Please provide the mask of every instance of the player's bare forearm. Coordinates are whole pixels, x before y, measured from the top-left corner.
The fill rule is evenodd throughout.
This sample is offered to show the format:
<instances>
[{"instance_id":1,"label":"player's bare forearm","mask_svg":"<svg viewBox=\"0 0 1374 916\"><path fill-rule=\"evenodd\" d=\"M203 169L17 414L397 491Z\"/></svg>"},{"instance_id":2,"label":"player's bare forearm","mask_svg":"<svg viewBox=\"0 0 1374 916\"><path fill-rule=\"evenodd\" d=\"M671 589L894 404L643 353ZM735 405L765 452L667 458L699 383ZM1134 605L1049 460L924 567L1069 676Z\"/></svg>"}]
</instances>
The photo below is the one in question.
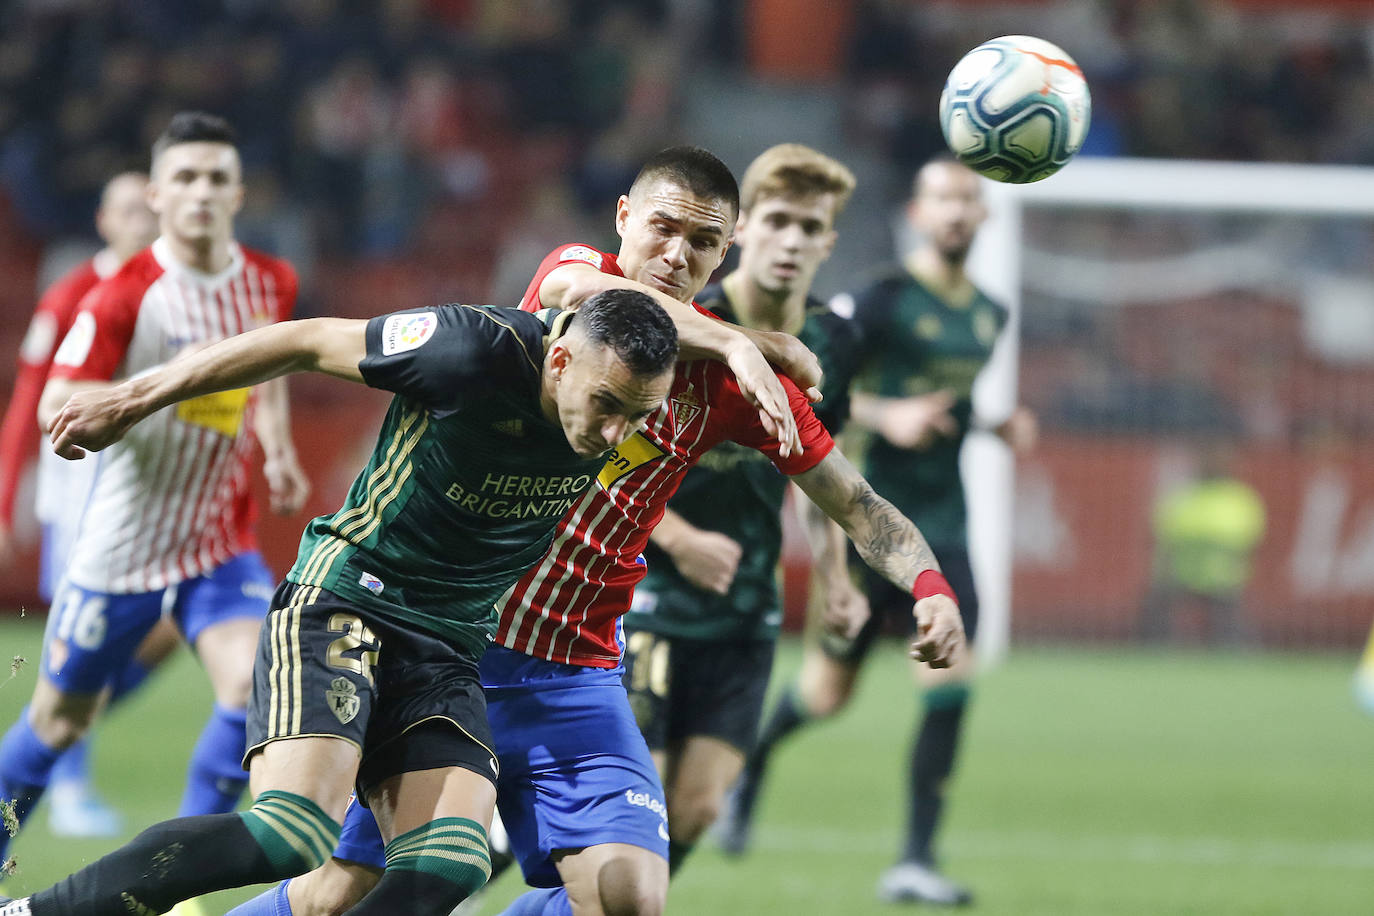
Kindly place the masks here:
<instances>
[{"instance_id":1,"label":"player's bare forearm","mask_svg":"<svg viewBox=\"0 0 1374 916\"><path fill-rule=\"evenodd\" d=\"M173 403L222 390L252 386L293 372L316 371L356 381L363 381L358 365L366 354L366 321L330 318L318 318L272 324L223 340L170 362L155 371L110 387L69 398L49 424L54 450L64 457L79 458L85 449L100 450L121 438L139 420Z\"/></svg>"},{"instance_id":2,"label":"player's bare forearm","mask_svg":"<svg viewBox=\"0 0 1374 916\"><path fill-rule=\"evenodd\" d=\"M57 413L72 396L80 392L92 391L112 387L111 382L91 381L78 381L62 378L51 378L45 385L41 394L37 412L37 418L40 429L48 429Z\"/></svg>"},{"instance_id":3,"label":"player's bare forearm","mask_svg":"<svg viewBox=\"0 0 1374 916\"><path fill-rule=\"evenodd\" d=\"M886 399L872 394L856 391L851 394L849 420L858 426L869 431L879 431Z\"/></svg>"},{"instance_id":4,"label":"player's bare forearm","mask_svg":"<svg viewBox=\"0 0 1374 916\"><path fill-rule=\"evenodd\" d=\"M286 378L278 377L258 385L259 402L254 427L264 455L263 469L269 488L269 501L274 511L280 514L291 514L300 509L310 492L309 480L301 466L291 433L288 385Z\"/></svg>"},{"instance_id":5,"label":"player's bare forearm","mask_svg":"<svg viewBox=\"0 0 1374 916\"><path fill-rule=\"evenodd\" d=\"M667 554L679 573L691 584L714 594L726 594L733 582L742 553L740 545L725 534L696 527L669 508L651 533L650 539Z\"/></svg>"},{"instance_id":6,"label":"player's bare forearm","mask_svg":"<svg viewBox=\"0 0 1374 916\"><path fill-rule=\"evenodd\" d=\"M362 382L358 365L366 355L365 320L319 318L277 323L232 337L170 362L157 371L122 384L133 407L144 411L143 416L176 402L219 391L256 385L295 372L316 371Z\"/></svg>"},{"instance_id":7,"label":"player's bare forearm","mask_svg":"<svg viewBox=\"0 0 1374 916\"><path fill-rule=\"evenodd\" d=\"M265 458L270 461L295 454L294 444L290 434L290 414L287 381L283 378L275 378L261 384L258 390L258 406L255 416L254 430L262 447Z\"/></svg>"},{"instance_id":8,"label":"player's bare forearm","mask_svg":"<svg viewBox=\"0 0 1374 916\"><path fill-rule=\"evenodd\" d=\"M792 478L814 503L843 529L868 565L898 587L910 593L918 575L925 570L938 570L939 566L927 542L915 525L878 494L837 448L833 449L816 467Z\"/></svg>"},{"instance_id":9,"label":"player's bare forearm","mask_svg":"<svg viewBox=\"0 0 1374 916\"><path fill-rule=\"evenodd\" d=\"M662 517L650 533L650 541L665 552L671 555L684 535L689 525L682 517L670 508L666 508Z\"/></svg>"},{"instance_id":10,"label":"player's bare forearm","mask_svg":"<svg viewBox=\"0 0 1374 916\"><path fill-rule=\"evenodd\" d=\"M876 492L836 448L814 468L793 478L811 499L843 528L869 566L906 592L914 594L917 578L923 571L939 571L938 564L927 542L916 527ZM918 621L917 636L911 647L911 657L936 668L948 667L964 640L963 628L957 604L948 594L935 592L915 601L913 611Z\"/></svg>"},{"instance_id":11,"label":"player's bare forearm","mask_svg":"<svg viewBox=\"0 0 1374 916\"><path fill-rule=\"evenodd\" d=\"M838 575L847 576L846 537L844 530L810 499L800 499L796 501L798 515L807 537L813 560L813 566L826 582Z\"/></svg>"},{"instance_id":12,"label":"player's bare forearm","mask_svg":"<svg viewBox=\"0 0 1374 916\"><path fill-rule=\"evenodd\" d=\"M776 366L805 392L809 400L816 402L821 400L820 386L823 380L823 373L818 359L809 348L793 335L778 331L770 331L738 327L740 331L758 348L768 362Z\"/></svg>"},{"instance_id":13,"label":"player's bare forearm","mask_svg":"<svg viewBox=\"0 0 1374 916\"><path fill-rule=\"evenodd\" d=\"M606 273L588 264L570 263L561 265L547 273L539 288L539 301L544 307L568 309L575 309L592 296L611 289L630 289L649 295L667 312L678 332L680 357L684 361L696 359L727 359L730 347L739 347L742 335L731 326L704 316L694 308L657 289L631 279Z\"/></svg>"},{"instance_id":14,"label":"player's bare forearm","mask_svg":"<svg viewBox=\"0 0 1374 916\"><path fill-rule=\"evenodd\" d=\"M791 336L749 332L732 324L707 317L691 306L655 288L631 279L606 273L588 264L568 263L551 270L539 286L539 301L544 307L574 309L591 296L610 289L632 289L648 295L663 307L674 323L678 333L680 360L713 359L726 361L743 346L752 346L763 351L764 357L786 369L804 361L788 343L775 338ZM808 384L815 384L808 375L819 375L818 363L813 373L801 372ZM801 386L804 379L793 378ZM798 340L795 346L805 349Z\"/></svg>"},{"instance_id":15,"label":"player's bare forearm","mask_svg":"<svg viewBox=\"0 0 1374 916\"><path fill-rule=\"evenodd\" d=\"M785 390L759 349L735 326L707 317L690 306L637 281L604 273L588 264L564 264L549 272L539 286L539 302L546 307L574 308L591 295L613 288L633 289L649 295L665 309L679 333L679 360L717 359L726 363L734 374L742 393L758 409L763 427L781 443L783 457L803 450Z\"/></svg>"}]
</instances>

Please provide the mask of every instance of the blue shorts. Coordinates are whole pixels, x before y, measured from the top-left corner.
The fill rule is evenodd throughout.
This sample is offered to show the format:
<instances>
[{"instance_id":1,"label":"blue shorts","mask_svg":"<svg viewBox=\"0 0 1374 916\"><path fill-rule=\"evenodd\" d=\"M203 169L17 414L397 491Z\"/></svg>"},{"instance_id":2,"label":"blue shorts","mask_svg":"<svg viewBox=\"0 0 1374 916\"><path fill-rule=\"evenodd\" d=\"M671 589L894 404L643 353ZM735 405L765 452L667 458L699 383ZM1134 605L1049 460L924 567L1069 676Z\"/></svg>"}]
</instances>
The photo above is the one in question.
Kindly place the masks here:
<instances>
[{"instance_id":1,"label":"blue shorts","mask_svg":"<svg viewBox=\"0 0 1374 916\"><path fill-rule=\"evenodd\" d=\"M188 642L193 645L202 631L216 623L240 617L265 618L273 590L273 581L259 553L250 550L207 573L158 591L130 594L114 594L85 589L63 581L50 609L44 641L43 673L66 693L97 693L123 672L144 638L162 616L171 616Z\"/></svg>"},{"instance_id":2,"label":"blue shorts","mask_svg":"<svg viewBox=\"0 0 1374 916\"><path fill-rule=\"evenodd\" d=\"M349 801L342 827L340 839L333 854L337 858L379 869L385 869L385 857L384 844L374 816L368 808L359 803L355 794Z\"/></svg>"},{"instance_id":3,"label":"blue shorts","mask_svg":"<svg viewBox=\"0 0 1374 916\"><path fill-rule=\"evenodd\" d=\"M499 812L527 883L536 887L553 887L562 883L552 858L555 851L609 843L624 843L644 848L668 859L667 812L661 783L647 746L635 722L622 681L623 668L603 669L547 662L494 645L483 656L481 673L500 770L497 786Z\"/></svg>"}]
</instances>

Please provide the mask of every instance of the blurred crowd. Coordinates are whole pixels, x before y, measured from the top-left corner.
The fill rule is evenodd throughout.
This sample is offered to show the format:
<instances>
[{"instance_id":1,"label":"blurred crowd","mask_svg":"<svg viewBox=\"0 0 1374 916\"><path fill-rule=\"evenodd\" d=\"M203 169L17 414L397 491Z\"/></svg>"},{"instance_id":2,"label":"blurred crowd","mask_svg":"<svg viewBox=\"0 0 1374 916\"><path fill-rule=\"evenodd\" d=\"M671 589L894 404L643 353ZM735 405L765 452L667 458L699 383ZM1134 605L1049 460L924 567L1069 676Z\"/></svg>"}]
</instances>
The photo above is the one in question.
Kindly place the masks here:
<instances>
[{"instance_id":1,"label":"blurred crowd","mask_svg":"<svg viewBox=\"0 0 1374 916\"><path fill-rule=\"evenodd\" d=\"M251 206L241 222L241 236L293 257L317 250L325 255L386 255L423 246L427 220L448 205L462 205L470 218L521 207L521 195L538 174L573 175L575 192L596 195L603 174L661 144L673 62L653 38L665 14L662 3L480 2L476 0L34 0L6 5L0 27L0 178L25 227L42 237L87 229L97 190L115 167L145 162L149 144L176 109L199 108L226 115L239 130ZM502 222L481 219L484 233Z\"/></svg>"},{"instance_id":2,"label":"blurred crowd","mask_svg":"<svg viewBox=\"0 0 1374 916\"><path fill-rule=\"evenodd\" d=\"M615 197L644 154L679 139L681 97L702 67L744 78L756 69L749 29L764 1L717 0L15 0L0 11L0 181L24 227L40 239L87 230L95 192L117 164L144 161L149 141L177 108L197 107L227 115L239 128L252 198L243 235L290 256L377 256L441 249L465 261L495 260L497 239L534 215L596 213ZM1290 161L1361 162L1374 160L1370 23L1331 16L1250 11L1243 2L1074 0L1007 5L865 0L847 8L835 59L816 68L848 96L844 142L882 151L895 169L905 170L941 147L934 113L944 74L963 51L992 35L1020 30L1053 38L1077 56L1095 93L1090 153ZM791 5L803 17L811 0L796 0Z\"/></svg>"},{"instance_id":3,"label":"blurred crowd","mask_svg":"<svg viewBox=\"0 0 1374 916\"><path fill-rule=\"evenodd\" d=\"M858 92L855 108L865 126L887 144L891 156L909 166L940 146L938 127L932 118L946 72L963 51L997 34L1020 33L1047 37L1068 50L1083 68L1093 94L1093 121L1085 153L1102 155L1316 163L1374 164L1374 130L1367 115L1374 100L1374 21L1369 10L1335 4L1247 2L1243 0L1070 0L1025 4L910 3L905 0L873 0L859 4L847 65Z\"/></svg>"}]
</instances>

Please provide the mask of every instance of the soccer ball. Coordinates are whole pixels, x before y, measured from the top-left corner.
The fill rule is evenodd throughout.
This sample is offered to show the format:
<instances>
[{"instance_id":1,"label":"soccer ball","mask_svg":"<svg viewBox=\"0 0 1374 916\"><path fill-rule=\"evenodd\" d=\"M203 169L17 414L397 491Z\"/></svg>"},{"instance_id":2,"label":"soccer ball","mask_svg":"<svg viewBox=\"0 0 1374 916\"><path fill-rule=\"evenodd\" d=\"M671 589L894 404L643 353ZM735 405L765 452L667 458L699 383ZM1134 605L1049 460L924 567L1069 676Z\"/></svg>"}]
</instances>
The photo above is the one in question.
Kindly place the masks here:
<instances>
[{"instance_id":1,"label":"soccer ball","mask_svg":"<svg viewBox=\"0 0 1374 916\"><path fill-rule=\"evenodd\" d=\"M979 45L963 57L949 74L939 104L939 120L948 146L960 161L986 177L1007 183L1027 183L1042 180L1062 168L1080 150L1088 130L1091 107L1090 94L1078 65L1055 44L1033 37L1020 35L996 38Z\"/></svg>"}]
</instances>

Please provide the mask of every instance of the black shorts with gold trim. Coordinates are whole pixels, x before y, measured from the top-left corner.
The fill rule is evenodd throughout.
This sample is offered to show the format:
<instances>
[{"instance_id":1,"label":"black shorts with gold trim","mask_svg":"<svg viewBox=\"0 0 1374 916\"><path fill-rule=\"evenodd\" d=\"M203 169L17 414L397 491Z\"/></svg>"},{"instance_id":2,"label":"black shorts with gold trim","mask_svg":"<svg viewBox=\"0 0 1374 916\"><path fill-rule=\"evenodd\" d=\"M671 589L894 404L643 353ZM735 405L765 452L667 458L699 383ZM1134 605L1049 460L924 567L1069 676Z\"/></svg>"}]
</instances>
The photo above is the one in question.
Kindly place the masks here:
<instances>
[{"instance_id":1,"label":"black shorts with gold trim","mask_svg":"<svg viewBox=\"0 0 1374 916\"><path fill-rule=\"evenodd\" d=\"M627 627L624 682L636 721L651 751L673 750L685 739L696 736L715 737L747 754L754 747L774 654L774 639L741 639L709 640L669 637Z\"/></svg>"},{"instance_id":2,"label":"black shorts with gold trim","mask_svg":"<svg viewBox=\"0 0 1374 916\"><path fill-rule=\"evenodd\" d=\"M269 742L295 737L322 736L338 737L357 746L362 754L358 777L359 798L363 798L383 780L403 772L454 766L477 772L494 783L498 772L476 660L440 637L419 630L403 628L327 590L285 582L277 589L260 637L247 725L247 748L244 765Z\"/></svg>"}]
</instances>

